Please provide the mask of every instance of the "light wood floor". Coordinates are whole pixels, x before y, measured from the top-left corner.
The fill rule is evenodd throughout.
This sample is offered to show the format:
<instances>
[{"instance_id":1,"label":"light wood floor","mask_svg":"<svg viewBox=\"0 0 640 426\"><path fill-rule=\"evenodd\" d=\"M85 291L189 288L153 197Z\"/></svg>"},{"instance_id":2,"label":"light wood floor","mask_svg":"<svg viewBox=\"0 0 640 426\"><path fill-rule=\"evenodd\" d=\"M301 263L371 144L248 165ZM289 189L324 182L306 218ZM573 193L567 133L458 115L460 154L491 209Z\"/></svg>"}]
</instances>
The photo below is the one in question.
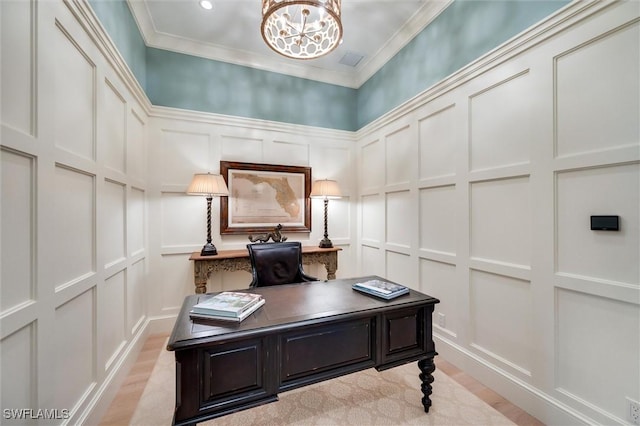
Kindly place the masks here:
<instances>
[{"instance_id":1,"label":"light wood floor","mask_svg":"<svg viewBox=\"0 0 640 426\"><path fill-rule=\"evenodd\" d=\"M151 335L144 344L138 358L99 425L105 426L118 425L128 425L133 415L161 350L164 350L164 344L168 338L168 334ZM449 376L472 393L508 418L518 426L545 426L541 422L463 372L453 365L438 357L434 360L438 369Z\"/></svg>"}]
</instances>

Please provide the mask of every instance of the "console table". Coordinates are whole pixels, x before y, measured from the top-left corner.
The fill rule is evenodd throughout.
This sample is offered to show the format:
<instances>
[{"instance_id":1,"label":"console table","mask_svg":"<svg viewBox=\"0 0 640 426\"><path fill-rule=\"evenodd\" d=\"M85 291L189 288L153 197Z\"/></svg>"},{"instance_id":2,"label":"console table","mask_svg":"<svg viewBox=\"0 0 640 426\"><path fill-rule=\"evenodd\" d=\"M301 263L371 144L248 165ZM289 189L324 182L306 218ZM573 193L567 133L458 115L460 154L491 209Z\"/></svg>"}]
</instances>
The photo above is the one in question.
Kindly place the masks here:
<instances>
[{"instance_id":1,"label":"console table","mask_svg":"<svg viewBox=\"0 0 640 426\"><path fill-rule=\"evenodd\" d=\"M211 320L192 320L188 314L194 304L212 295L192 295L186 296L166 349L175 352L176 380L176 401L173 425L192 424L277 400L278 393L370 368L380 371L410 362L417 362L421 380L422 402L425 412L430 411L435 350L432 334L432 316L437 299L413 290L406 294L389 301L357 292L351 288L353 283L379 277L372 276L356 278L254 288L244 291L262 294L267 303L238 324Z\"/></svg>"},{"instance_id":2,"label":"console table","mask_svg":"<svg viewBox=\"0 0 640 426\"><path fill-rule=\"evenodd\" d=\"M198 294L206 293L206 284L212 272L227 271L246 271L251 273L252 269L247 248L239 250L219 250L217 255L211 256L201 256L199 251L192 253L189 259L194 261L194 271L195 293ZM338 265L338 259L337 252L343 249L337 247L329 248L322 248L314 246L302 246L302 252L303 264L323 264L327 272L327 280L336 279L335 275Z\"/></svg>"}]
</instances>

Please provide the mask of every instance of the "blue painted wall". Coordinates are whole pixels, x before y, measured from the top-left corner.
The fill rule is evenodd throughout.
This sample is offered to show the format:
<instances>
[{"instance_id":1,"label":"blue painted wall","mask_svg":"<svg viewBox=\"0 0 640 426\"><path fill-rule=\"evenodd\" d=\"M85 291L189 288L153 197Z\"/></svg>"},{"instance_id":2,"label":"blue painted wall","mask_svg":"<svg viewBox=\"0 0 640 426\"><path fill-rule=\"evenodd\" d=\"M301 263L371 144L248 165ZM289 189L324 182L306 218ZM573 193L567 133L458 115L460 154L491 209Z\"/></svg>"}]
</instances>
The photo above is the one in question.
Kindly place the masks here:
<instances>
[{"instance_id":1,"label":"blue painted wall","mask_svg":"<svg viewBox=\"0 0 640 426\"><path fill-rule=\"evenodd\" d=\"M403 103L567 4L571 0L456 0L406 46L357 90L344 87L167 51L145 46L125 0L88 0L153 104L178 108L344 130L355 131Z\"/></svg>"},{"instance_id":2,"label":"blue painted wall","mask_svg":"<svg viewBox=\"0 0 640 426\"><path fill-rule=\"evenodd\" d=\"M435 19L420 33L358 89L357 116L357 128L361 128L390 110L400 105L511 38L570 2L566 0L545 1L541 0L456 0Z\"/></svg>"},{"instance_id":3,"label":"blue painted wall","mask_svg":"<svg viewBox=\"0 0 640 426\"><path fill-rule=\"evenodd\" d=\"M354 130L356 126L356 109L357 91L353 89L251 68L153 48L147 48L147 94L152 103L157 105L298 124L345 130Z\"/></svg>"},{"instance_id":4,"label":"blue painted wall","mask_svg":"<svg viewBox=\"0 0 640 426\"><path fill-rule=\"evenodd\" d=\"M146 76L147 72L146 61L146 46L131 12L125 0L110 1L104 0L89 0L89 3L116 46L122 56L138 81L142 88L146 90Z\"/></svg>"}]
</instances>

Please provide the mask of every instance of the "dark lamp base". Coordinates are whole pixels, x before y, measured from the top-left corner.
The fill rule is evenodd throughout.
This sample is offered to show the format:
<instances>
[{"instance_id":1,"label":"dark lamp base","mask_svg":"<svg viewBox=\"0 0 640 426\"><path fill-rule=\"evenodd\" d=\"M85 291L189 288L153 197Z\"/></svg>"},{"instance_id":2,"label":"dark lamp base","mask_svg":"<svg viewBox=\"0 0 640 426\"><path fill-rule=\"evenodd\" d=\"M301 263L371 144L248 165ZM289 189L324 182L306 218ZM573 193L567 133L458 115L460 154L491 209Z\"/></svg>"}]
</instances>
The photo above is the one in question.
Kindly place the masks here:
<instances>
[{"instance_id":1,"label":"dark lamp base","mask_svg":"<svg viewBox=\"0 0 640 426\"><path fill-rule=\"evenodd\" d=\"M206 243L201 252L201 256L210 256L217 255L217 250L215 246L211 243Z\"/></svg>"},{"instance_id":2,"label":"dark lamp base","mask_svg":"<svg viewBox=\"0 0 640 426\"><path fill-rule=\"evenodd\" d=\"M325 238L320 242L319 247L322 248L332 248L333 246L331 239Z\"/></svg>"}]
</instances>

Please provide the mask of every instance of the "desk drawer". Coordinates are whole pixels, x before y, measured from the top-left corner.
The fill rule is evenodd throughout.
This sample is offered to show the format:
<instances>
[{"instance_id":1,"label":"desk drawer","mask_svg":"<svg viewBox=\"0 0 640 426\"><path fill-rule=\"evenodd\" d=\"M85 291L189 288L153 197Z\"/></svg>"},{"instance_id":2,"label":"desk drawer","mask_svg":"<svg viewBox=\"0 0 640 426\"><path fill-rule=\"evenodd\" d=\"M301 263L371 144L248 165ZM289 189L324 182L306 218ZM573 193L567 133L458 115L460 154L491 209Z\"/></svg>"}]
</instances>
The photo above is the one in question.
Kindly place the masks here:
<instances>
[{"instance_id":1,"label":"desk drawer","mask_svg":"<svg viewBox=\"0 0 640 426\"><path fill-rule=\"evenodd\" d=\"M382 358L380 363L384 364L421 355L427 352L427 343L426 334L427 328L430 324L425 308L413 308L409 309L404 309L387 313L382 316L381 330L382 348Z\"/></svg>"},{"instance_id":2,"label":"desk drawer","mask_svg":"<svg viewBox=\"0 0 640 426\"><path fill-rule=\"evenodd\" d=\"M300 331L284 334L281 338L281 383L285 384L297 379L308 378L305 382L314 381L318 377L312 377L327 375L337 376L361 369L362 363L373 363L374 352L373 335L374 324L371 318L345 322L324 326L310 327Z\"/></svg>"}]
</instances>

